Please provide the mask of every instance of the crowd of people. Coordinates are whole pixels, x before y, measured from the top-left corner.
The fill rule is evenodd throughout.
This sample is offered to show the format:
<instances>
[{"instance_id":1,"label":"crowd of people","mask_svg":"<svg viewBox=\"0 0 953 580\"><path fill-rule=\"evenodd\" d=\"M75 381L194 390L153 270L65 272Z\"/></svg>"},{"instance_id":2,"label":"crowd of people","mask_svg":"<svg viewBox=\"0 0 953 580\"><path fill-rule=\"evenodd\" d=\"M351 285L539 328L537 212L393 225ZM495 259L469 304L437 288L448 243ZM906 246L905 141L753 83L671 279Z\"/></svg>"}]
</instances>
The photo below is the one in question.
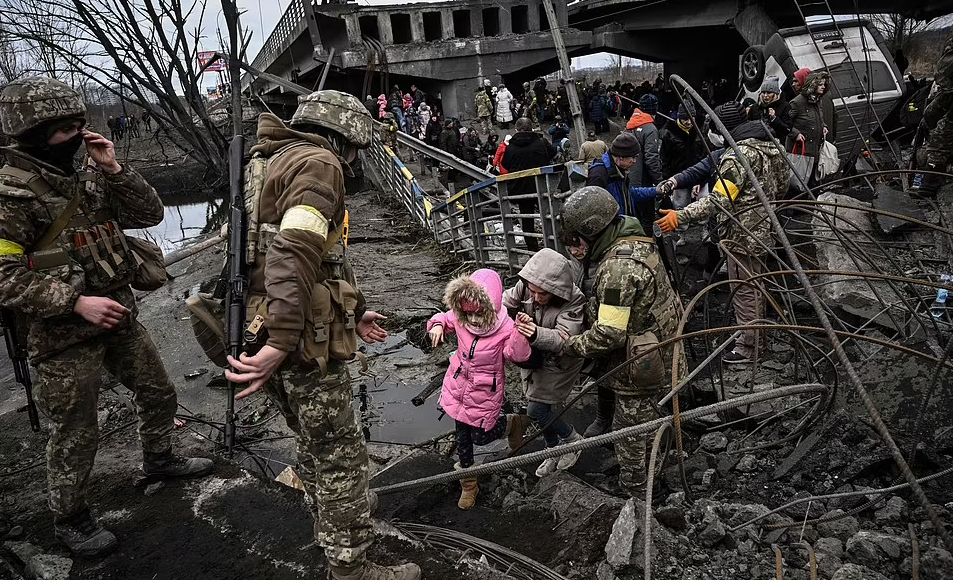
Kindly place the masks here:
<instances>
[{"instance_id":1,"label":"crowd of people","mask_svg":"<svg viewBox=\"0 0 953 580\"><path fill-rule=\"evenodd\" d=\"M144 111L138 117L133 113L120 115L119 117L109 116L106 122L107 127L110 132L110 139L113 141L120 141L126 137L135 138L141 137L140 125L144 127L146 131L152 131L152 117L149 111Z\"/></svg>"}]
</instances>

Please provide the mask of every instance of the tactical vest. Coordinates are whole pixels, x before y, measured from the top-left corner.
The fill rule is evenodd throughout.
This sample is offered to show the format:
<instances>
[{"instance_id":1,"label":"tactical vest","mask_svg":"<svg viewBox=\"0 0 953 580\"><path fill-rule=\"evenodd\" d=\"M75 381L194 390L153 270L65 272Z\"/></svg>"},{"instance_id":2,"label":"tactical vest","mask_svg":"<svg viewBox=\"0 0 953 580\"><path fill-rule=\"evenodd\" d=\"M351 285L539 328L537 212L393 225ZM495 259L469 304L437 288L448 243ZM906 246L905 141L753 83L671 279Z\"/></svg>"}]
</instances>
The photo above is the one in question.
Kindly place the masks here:
<instances>
[{"instance_id":1,"label":"tactical vest","mask_svg":"<svg viewBox=\"0 0 953 580\"><path fill-rule=\"evenodd\" d=\"M99 207L90 207L90 200L105 199L99 174L89 171L80 172L71 177L61 176L50 173L17 156L9 156L8 164L0 168L0 175L12 178L22 184L55 218L49 229L32 248L27 248L30 268L69 283L80 293L105 294L132 282L142 261L131 248L111 208L104 203Z\"/></svg>"},{"instance_id":2,"label":"tactical vest","mask_svg":"<svg viewBox=\"0 0 953 580\"><path fill-rule=\"evenodd\" d=\"M671 371L674 352L674 343L648 353L658 344L675 336L682 311L680 300L668 280L657 249L652 238L637 236L618 238L600 263L600 267L612 259L628 259L637 261L651 272L656 282L654 302L642 319L630 318L628 325L626 347L624 355L627 360L639 356L630 363L623 381L617 381L617 389L624 394L643 395L653 394L666 387L666 382L671 380ZM652 251L646 256L640 254L631 246L636 243L651 245ZM687 365L682 353L676 373L679 377L684 375Z\"/></svg>"},{"instance_id":3,"label":"tactical vest","mask_svg":"<svg viewBox=\"0 0 953 580\"><path fill-rule=\"evenodd\" d=\"M346 215L345 221L328 234L322 253L322 262L318 279L312 289L311 308L306 311L305 327L294 357L301 364L319 366L326 375L331 361L353 360L358 348L356 310L361 303L353 273L346 257L348 222ZM261 198L271 161L283 153L297 147L316 145L301 141L284 147L267 157L256 153L245 167L244 196L246 215L246 262L250 268L263 268L264 257L279 231L280 224L259 222ZM186 301L191 313L193 329L197 339L211 360L220 366L225 367L224 322L225 308L208 294L197 294ZM266 344L267 295L253 293L246 302L244 340L247 352L253 353Z\"/></svg>"}]
</instances>

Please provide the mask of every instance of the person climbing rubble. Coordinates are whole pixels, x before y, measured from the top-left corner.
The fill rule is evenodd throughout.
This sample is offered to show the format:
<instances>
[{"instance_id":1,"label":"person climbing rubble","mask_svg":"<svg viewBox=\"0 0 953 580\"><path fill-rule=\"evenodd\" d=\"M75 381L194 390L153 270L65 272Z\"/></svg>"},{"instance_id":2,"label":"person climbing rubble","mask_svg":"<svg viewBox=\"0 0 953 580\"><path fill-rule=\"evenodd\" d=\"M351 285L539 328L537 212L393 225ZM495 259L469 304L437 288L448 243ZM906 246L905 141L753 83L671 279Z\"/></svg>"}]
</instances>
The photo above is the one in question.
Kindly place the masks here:
<instances>
[{"instance_id":1,"label":"person climbing rubble","mask_svg":"<svg viewBox=\"0 0 953 580\"><path fill-rule=\"evenodd\" d=\"M718 162L717 177L711 194L679 210L661 209L663 217L655 222L666 233L673 231L681 224L705 223L712 216L718 216L721 245L726 254L729 280L744 280L765 271L764 257L773 245L770 223L755 190L755 186L733 150L727 149ZM771 134L757 121L746 122L741 104L731 101L717 107L715 113L728 130L752 168L769 201L781 198L788 189L789 171L783 154L776 145ZM748 285L739 285L734 292L732 303L738 325L745 325L764 316L764 298L758 290ZM759 332L750 329L744 331L731 351L722 358L726 364L744 364L752 362L760 351ZM749 233L733 225L735 218Z\"/></svg>"},{"instance_id":2,"label":"person climbing rubble","mask_svg":"<svg viewBox=\"0 0 953 580\"><path fill-rule=\"evenodd\" d=\"M519 273L519 281L504 293L503 306L516 317L516 328L530 343L532 353L528 361L520 363L523 391L528 401L527 414L542 429L546 447L551 448L563 443L571 443L582 440L582 436L568 422L556 417L555 408L565 400L578 379L584 360L561 355L560 352L567 338L583 332L585 297L573 282L573 275L568 260L553 249L543 248L533 255ZM580 452L572 452L557 458L546 459L535 471L539 477L571 468L579 458Z\"/></svg>"},{"instance_id":3,"label":"person climbing rubble","mask_svg":"<svg viewBox=\"0 0 953 580\"><path fill-rule=\"evenodd\" d=\"M302 98L288 126L271 113L259 116L257 143L250 152L268 159L257 205L259 209L258 252L250 267L248 311L254 313L245 332L246 351L238 359L228 356L227 380L248 385L236 398L243 398L263 388L297 436L298 472L314 515L314 537L329 561L329 580L417 580L422 576L418 565L381 566L367 560L367 552L375 538L370 514L377 497L368 492L368 459L365 440L355 416L347 362L355 357L358 337L368 344L385 340L388 334L377 323L384 317L368 309L353 274L342 238L345 228L344 180L360 149L370 147L373 134L372 118L357 98L342 92L322 89ZM328 313L328 319L314 319L319 313Z\"/></svg>"},{"instance_id":4,"label":"person climbing rubble","mask_svg":"<svg viewBox=\"0 0 953 580\"><path fill-rule=\"evenodd\" d=\"M521 444L525 427L532 421L527 415L501 413L505 389L505 360L520 363L530 360L531 348L527 339L517 328L503 306L503 285L499 274L490 269L481 269L471 274L455 278L446 286L443 301L450 311L434 315L426 324L433 348L439 346L447 333L456 333L457 349L452 355L443 383L439 406L455 421L458 462L454 469L464 469L473 466L473 445L486 445L505 436L513 450ZM479 490L477 478L461 479L462 492L458 504L459 509L468 510L474 506Z\"/></svg>"},{"instance_id":5,"label":"person climbing rubble","mask_svg":"<svg viewBox=\"0 0 953 580\"><path fill-rule=\"evenodd\" d=\"M607 190L596 186L585 186L576 191L566 200L561 216L561 237L573 255L583 260L584 272L591 272L590 265L595 264L592 299L588 302L586 314L591 326L581 334L566 339L561 354L581 358L599 359L605 369L615 368L630 358L647 351L676 335L681 304L670 283L653 238L646 237L637 219L629 216L620 216L618 203ZM609 379L607 384L614 399L614 418L616 430L646 422L655 418L654 402L663 388L671 385L674 351L674 343L639 357ZM619 486L625 493L637 496L643 492L646 480L646 441L644 436L621 439L615 445L620 467ZM687 366L682 353L678 360L676 379L681 378Z\"/></svg>"},{"instance_id":6,"label":"person climbing rubble","mask_svg":"<svg viewBox=\"0 0 953 580\"><path fill-rule=\"evenodd\" d=\"M28 351L36 372L35 399L41 413L52 426L46 449L48 504L54 516L54 536L78 556L103 556L118 547L117 537L94 519L87 501L88 484L99 442L97 407L104 369L134 393L143 455L142 471L151 478L189 478L209 475L214 467L210 459L181 457L172 452L173 419L177 408L177 394L148 332L137 320L138 309L131 285L136 283L141 260L122 230L157 226L165 215L158 193L129 164L119 164L112 141L85 129L87 109L78 91L53 78L27 77L7 84L0 93L0 130L14 145L2 148L4 163L0 173L0 306L11 310L29 326ZM84 147L92 165L78 173L73 163L77 152Z\"/></svg>"}]
</instances>

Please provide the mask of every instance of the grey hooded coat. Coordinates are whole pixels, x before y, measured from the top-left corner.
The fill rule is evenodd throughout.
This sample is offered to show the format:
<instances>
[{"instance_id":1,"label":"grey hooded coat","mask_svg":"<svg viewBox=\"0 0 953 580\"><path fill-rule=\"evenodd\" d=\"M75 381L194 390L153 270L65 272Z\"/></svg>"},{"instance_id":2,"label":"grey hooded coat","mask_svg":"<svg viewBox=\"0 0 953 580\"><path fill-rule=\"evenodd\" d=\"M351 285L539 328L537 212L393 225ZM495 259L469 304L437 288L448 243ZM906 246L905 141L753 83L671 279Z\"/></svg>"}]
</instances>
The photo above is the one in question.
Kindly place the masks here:
<instances>
[{"instance_id":1,"label":"grey hooded coat","mask_svg":"<svg viewBox=\"0 0 953 580\"><path fill-rule=\"evenodd\" d=\"M521 369L522 382L525 395L529 401L550 404L558 404L566 398L577 381L584 359L559 355L567 336L581 334L584 330L584 311L586 300L582 292L575 285L572 271L568 260L553 249L543 248L533 255L519 273L520 281L504 293L503 306L511 312L524 312L532 317L537 326L536 337L529 341L531 345L545 354L543 366L537 369ZM533 284L552 294L557 299L542 307L535 303L526 284Z\"/></svg>"}]
</instances>

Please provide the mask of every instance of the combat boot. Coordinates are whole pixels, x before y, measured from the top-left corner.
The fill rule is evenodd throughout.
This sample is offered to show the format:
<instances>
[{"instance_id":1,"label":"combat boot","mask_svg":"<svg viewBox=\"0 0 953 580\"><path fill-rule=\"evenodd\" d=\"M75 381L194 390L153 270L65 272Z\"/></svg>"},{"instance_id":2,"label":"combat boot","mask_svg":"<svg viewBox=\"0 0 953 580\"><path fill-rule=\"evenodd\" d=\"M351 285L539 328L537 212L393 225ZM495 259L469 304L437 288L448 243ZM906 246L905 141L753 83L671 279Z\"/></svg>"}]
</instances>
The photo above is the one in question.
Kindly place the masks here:
<instances>
[{"instance_id":1,"label":"combat boot","mask_svg":"<svg viewBox=\"0 0 953 580\"><path fill-rule=\"evenodd\" d=\"M514 450L522 444L525 431L528 426L533 422L529 416L520 414L509 414L506 416L507 422L505 437L506 435L510 449Z\"/></svg>"},{"instance_id":2,"label":"combat boot","mask_svg":"<svg viewBox=\"0 0 953 580\"><path fill-rule=\"evenodd\" d=\"M105 555L113 551L117 547L118 543L116 536L101 526L91 515L88 509L84 510L72 516L63 518L56 518L54 522L55 538L68 547L73 554L84 557L96 557Z\"/></svg>"},{"instance_id":3,"label":"combat boot","mask_svg":"<svg viewBox=\"0 0 953 580\"><path fill-rule=\"evenodd\" d=\"M419 580L421 576L421 569L415 564L411 563L392 566L383 566L370 562L366 562L356 568L345 568L334 566L329 566L328 580Z\"/></svg>"},{"instance_id":4,"label":"combat boot","mask_svg":"<svg viewBox=\"0 0 953 580\"><path fill-rule=\"evenodd\" d=\"M914 182L910 189L910 193L923 197L930 198L935 198L942 183L942 176L931 173L917 173L914 177ZM934 164L928 163L922 168L927 171L938 171L938 167Z\"/></svg>"},{"instance_id":5,"label":"combat boot","mask_svg":"<svg viewBox=\"0 0 953 580\"><path fill-rule=\"evenodd\" d=\"M615 408L615 396L613 392L600 386L598 394L596 418L585 430L583 436L589 438L605 434L611 430Z\"/></svg>"},{"instance_id":6,"label":"combat boot","mask_svg":"<svg viewBox=\"0 0 953 580\"><path fill-rule=\"evenodd\" d=\"M205 477L213 471L213 463L211 459L203 458L187 458L178 456L169 451L158 453L144 452L142 469L147 477L168 478L180 478L187 479Z\"/></svg>"}]
</instances>

